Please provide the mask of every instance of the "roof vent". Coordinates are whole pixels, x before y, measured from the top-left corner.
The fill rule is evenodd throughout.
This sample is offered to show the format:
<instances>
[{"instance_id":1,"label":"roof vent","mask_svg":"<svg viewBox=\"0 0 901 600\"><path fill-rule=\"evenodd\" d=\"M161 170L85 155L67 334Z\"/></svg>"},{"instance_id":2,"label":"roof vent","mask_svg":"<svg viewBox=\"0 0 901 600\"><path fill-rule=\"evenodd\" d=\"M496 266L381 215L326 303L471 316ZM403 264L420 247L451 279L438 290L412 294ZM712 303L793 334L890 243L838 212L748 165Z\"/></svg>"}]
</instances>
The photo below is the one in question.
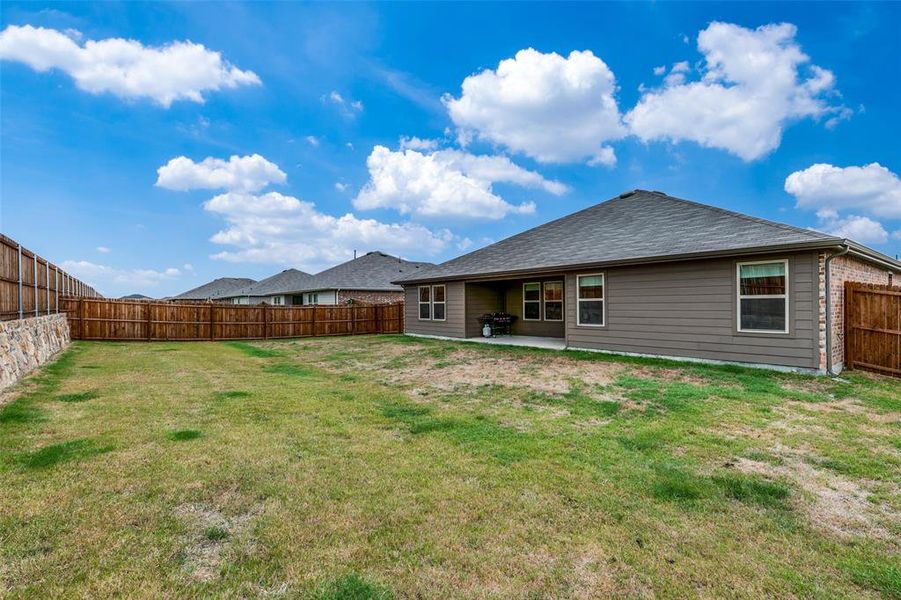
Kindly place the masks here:
<instances>
[{"instance_id":1,"label":"roof vent","mask_svg":"<svg viewBox=\"0 0 901 600\"><path fill-rule=\"evenodd\" d=\"M631 196L635 194L637 192L634 190L630 190L632 191L625 192L619 195L619 198L626 198Z\"/></svg>"}]
</instances>

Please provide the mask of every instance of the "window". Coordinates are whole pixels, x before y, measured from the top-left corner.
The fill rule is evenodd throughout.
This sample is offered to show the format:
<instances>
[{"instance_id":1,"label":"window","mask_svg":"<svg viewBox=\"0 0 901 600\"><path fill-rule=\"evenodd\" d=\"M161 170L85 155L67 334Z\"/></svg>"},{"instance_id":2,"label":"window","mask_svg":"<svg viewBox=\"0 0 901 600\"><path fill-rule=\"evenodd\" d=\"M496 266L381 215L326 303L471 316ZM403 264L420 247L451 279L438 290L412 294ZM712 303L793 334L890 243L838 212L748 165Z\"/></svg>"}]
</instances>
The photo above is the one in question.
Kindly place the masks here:
<instances>
[{"instance_id":1,"label":"window","mask_svg":"<svg viewBox=\"0 0 901 600\"><path fill-rule=\"evenodd\" d=\"M737 267L738 287L738 330L750 332L788 333L788 260L765 262L739 263Z\"/></svg>"},{"instance_id":2,"label":"window","mask_svg":"<svg viewBox=\"0 0 901 600\"><path fill-rule=\"evenodd\" d=\"M306 296L306 304L311 305L316 305L319 303L318 300L318 293L308 293Z\"/></svg>"},{"instance_id":3,"label":"window","mask_svg":"<svg viewBox=\"0 0 901 600\"><path fill-rule=\"evenodd\" d=\"M431 289L429 286L422 286L418 288L419 302L419 320L431 320L431 297L430 293Z\"/></svg>"},{"instance_id":4,"label":"window","mask_svg":"<svg viewBox=\"0 0 901 600\"><path fill-rule=\"evenodd\" d=\"M541 284L537 282L533 283L523 283L523 320L541 320Z\"/></svg>"},{"instance_id":5,"label":"window","mask_svg":"<svg viewBox=\"0 0 901 600\"><path fill-rule=\"evenodd\" d=\"M445 285L434 285L431 290L432 300L432 316L433 320L442 321L446 319L446 295Z\"/></svg>"},{"instance_id":6,"label":"window","mask_svg":"<svg viewBox=\"0 0 901 600\"><path fill-rule=\"evenodd\" d=\"M605 278L604 274L577 275L577 324L581 326L605 326Z\"/></svg>"},{"instance_id":7,"label":"window","mask_svg":"<svg viewBox=\"0 0 901 600\"><path fill-rule=\"evenodd\" d=\"M563 321L563 281L548 281L543 283L544 319L547 321Z\"/></svg>"},{"instance_id":8,"label":"window","mask_svg":"<svg viewBox=\"0 0 901 600\"><path fill-rule=\"evenodd\" d=\"M283 303L283 297L281 296L272 296L271 299L273 305L282 305Z\"/></svg>"}]
</instances>

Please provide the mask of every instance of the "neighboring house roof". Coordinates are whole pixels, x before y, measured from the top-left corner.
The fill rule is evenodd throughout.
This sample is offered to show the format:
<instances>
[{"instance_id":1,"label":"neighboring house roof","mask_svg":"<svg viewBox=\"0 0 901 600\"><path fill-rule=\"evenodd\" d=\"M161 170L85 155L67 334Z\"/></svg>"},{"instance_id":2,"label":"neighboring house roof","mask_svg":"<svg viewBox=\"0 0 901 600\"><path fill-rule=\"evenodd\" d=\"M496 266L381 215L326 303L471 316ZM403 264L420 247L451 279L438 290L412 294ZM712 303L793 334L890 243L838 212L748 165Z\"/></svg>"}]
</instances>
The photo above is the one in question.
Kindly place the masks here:
<instances>
[{"instance_id":1,"label":"neighboring house roof","mask_svg":"<svg viewBox=\"0 0 901 600\"><path fill-rule=\"evenodd\" d=\"M168 298L170 300L205 300L225 298L229 292L256 282L255 280L246 278L232 278L224 277L219 278L175 296Z\"/></svg>"},{"instance_id":2,"label":"neighboring house roof","mask_svg":"<svg viewBox=\"0 0 901 600\"><path fill-rule=\"evenodd\" d=\"M139 294L135 293L135 294L126 295L119 298L121 300L151 300L152 298L143 294Z\"/></svg>"},{"instance_id":3,"label":"neighboring house roof","mask_svg":"<svg viewBox=\"0 0 901 600\"><path fill-rule=\"evenodd\" d=\"M378 251L374 251L318 273L305 283L303 289L298 291L341 290L376 291L402 291L402 287L392 282L398 279L410 276L415 276L418 272L436 266L430 263L407 261Z\"/></svg>"},{"instance_id":4,"label":"neighboring house roof","mask_svg":"<svg viewBox=\"0 0 901 600\"><path fill-rule=\"evenodd\" d=\"M405 283L546 270L593 265L638 263L759 252L770 250L837 247L848 240L815 231L770 221L715 207L673 197L657 191L634 190L602 203L526 231L411 276L394 279L399 283ZM855 248L865 251L877 259L901 266L900 262L854 243Z\"/></svg>"},{"instance_id":5,"label":"neighboring house roof","mask_svg":"<svg viewBox=\"0 0 901 600\"><path fill-rule=\"evenodd\" d=\"M283 271L260 281L234 290L223 296L223 298L246 297L258 297L285 294L299 291L309 279L313 277L311 274L292 268Z\"/></svg>"}]
</instances>

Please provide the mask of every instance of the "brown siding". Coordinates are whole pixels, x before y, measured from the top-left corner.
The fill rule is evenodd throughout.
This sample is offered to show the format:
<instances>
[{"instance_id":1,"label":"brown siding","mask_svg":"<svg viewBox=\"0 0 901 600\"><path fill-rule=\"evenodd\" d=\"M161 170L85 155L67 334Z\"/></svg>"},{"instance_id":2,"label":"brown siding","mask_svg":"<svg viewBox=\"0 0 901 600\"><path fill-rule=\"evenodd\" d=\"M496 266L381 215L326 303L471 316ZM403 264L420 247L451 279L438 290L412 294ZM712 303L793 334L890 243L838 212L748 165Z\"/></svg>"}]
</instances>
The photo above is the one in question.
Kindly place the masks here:
<instances>
[{"instance_id":1,"label":"brown siding","mask_svg":"<svg viewBox=\"0 0 901 600\"><path fill-rule=\"evenodd\" d=\"M513 325L513 335L555 337L563 338L565 334L566 304L566 293L564 289L564 321L555 322L542 320L538 321L527 321L522 318L523 312L523 283L529 283L549 281L563 281L565 277L562 275L553 277L532 278L508 282L505 287L506 297L506 312L518 316Z\"/></svg>"},{"instance_id":2,"label":"brown siding","mask_svg":"<svg viewBox=\"0 0 901 600\"><path fill-rule=\"evenodd\" d=\"M466 337L480 337L481 329L478 319L482 314L496 312L504 308L499 305L501 290L496 284L466 283L466 316L465 331Z\"/></svg>"},{"instance_id":3,"label":"brown siding","mask_svg":"<svg viewBox=\"0 0 901 600\"><path fill-rule=\"evenodd\" d=\"M405 325L407 333L452 337L460 338L465 337L465 286L463 282L446 282L446 321L418 320L418 285L405 286Z\"/></svg>"},{"instance_id":4,"label":"brown siding","mask_svg":"<svg viewBox=\"0 0 901 600\"><path fill-rule=\"evenodd\" d=\"M576 326L575 273L567 273L565 294L567 343L569 347L732 361L758 363L807 368L817 368L819 355L817 318L818 270L817 253L808 252L775 258L789 258L790 330L787 335L738 333L736 326L736 300L735 265L738 260L722 259L606 269L607 325L602 328ZM750 260L762 260L768 257L755 257Z\"/></svg>"}]
</instances>

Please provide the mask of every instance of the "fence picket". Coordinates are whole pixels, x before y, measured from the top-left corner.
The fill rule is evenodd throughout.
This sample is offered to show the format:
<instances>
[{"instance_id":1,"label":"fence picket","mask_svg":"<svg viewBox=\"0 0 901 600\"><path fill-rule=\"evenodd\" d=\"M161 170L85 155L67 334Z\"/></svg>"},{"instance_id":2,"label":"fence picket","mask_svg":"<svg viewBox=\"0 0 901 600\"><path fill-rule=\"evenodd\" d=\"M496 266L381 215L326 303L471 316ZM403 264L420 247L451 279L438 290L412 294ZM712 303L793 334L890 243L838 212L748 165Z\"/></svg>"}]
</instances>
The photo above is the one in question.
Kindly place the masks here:
<instances>
[{"instance_id":1,"label":"fence picket","mask_svg":"<svg viewBox=\"0 0 901 600\"><path fill-rule=\"evenodd\" d=\"M901 377L901 287L845 282L845 366L851 369L858 368Z\"/></svg>"}]
</instances>

